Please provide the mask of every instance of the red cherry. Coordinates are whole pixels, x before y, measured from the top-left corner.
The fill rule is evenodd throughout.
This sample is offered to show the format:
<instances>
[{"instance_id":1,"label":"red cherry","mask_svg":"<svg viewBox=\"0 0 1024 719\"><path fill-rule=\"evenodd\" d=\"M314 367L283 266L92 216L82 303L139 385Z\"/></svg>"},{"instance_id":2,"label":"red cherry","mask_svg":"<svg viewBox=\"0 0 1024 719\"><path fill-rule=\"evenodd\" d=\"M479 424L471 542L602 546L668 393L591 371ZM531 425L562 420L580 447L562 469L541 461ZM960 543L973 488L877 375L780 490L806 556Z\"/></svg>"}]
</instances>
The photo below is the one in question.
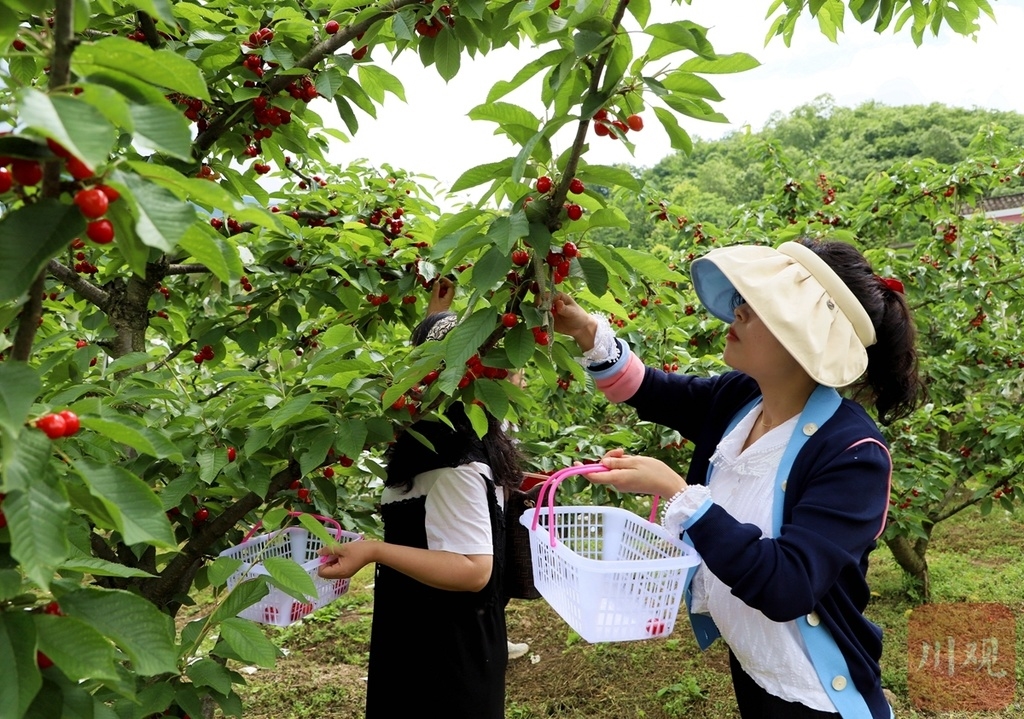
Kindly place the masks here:
<instances>
[{"instance_id":1,"label":"red cherry","mask_svg":"<svg viewBox=\"0 0 1024 719\"><path fill-rule=\"evenodd\" d=\"M8 192L13 185L13 179L9 170L5 167L0 167L0 194Z\"/></svg>"},{"instance_id":2,"label":"red cherry","mask_svg":"<svg viewBox=\"0 0 1024 719\"><path fill-rule=\"evenodd\" d=\"M659 636L665 633L665 625L662 620L656 618L648 620L646 627L647 633L652 636Z\"/></svg>"},{"instance_id":3,"label":"red cherry","mask_svg":"<svg viewBox=\"0 0 1024 719\"><path fill-rule=\"evenodd\" d=\"M193 517L193 524L196 525L203 523L208 520L210 513L208 509L204 507L199 507L196 511Z\"/></svg>"},{"instance_id":4,"label":"red cherry","mask_svg":"<svg viewBox=\"0 0 1024 719\"><path fill-rule=\"evenodd\" d=\"M352 52L351 57L355 60L360 60L364 58L369 47L365 45Z\"/></svg>"},{"instance_id":5,"label":"red cherry","mask_svg":"<svg viewBox=\"0 0 1024 719\"><path fill-rule=\"evenodd\" d=\"M533 327L532 330L536 343L540 345L545 346L549 344L549 337L547 331L540 327Z\"/></svg>"},{"instance_id":6,"label":"red cherry","mask_svg":"<svg viewBox=\"0 0 1024 719\"><path fill-rule=\"evenodd\" d=\"M72 156L65 160L65 167L74 179L81 181L91 178L94 174L93 170L80 159Z\"/></svg>"},{"instance_id":7,"label":"red cherry","mask_svg":"<svg viewBox=\"0 0 1024 719\"><path fill-rule=\"evenodd\" d=\"M13 49L20 52L25 50L27 47L26 43L22 40L16 37L11 44Z\"/></svg>"},{"instance_id":8,"label":"red cherry","mask_svg":"<svg viewBox=\"0 0 1024 719\"><path fill-rule=\"evenodd\" d=\"M292 604L290 615L292 622L297 621L313 611L313 605L308 603L299 603L297 602Z\"/></svg>"},{"instance_id":9,"label":"red cherry","mask_svg":"<svg viewBox=\"0 0 1024 719\"><path fill-rule=\"evenodd\" d=\"M310 494L310 489L304 487L297 490L297 498L304 502L308 501Z\"/></svg>"},{"instance_id":10,"label":"red cherry","mask_svg":"<svg viewBox=\"0 0 1024 719\"><path fill-rule=\"evenodd\" d=\"M577 178L573 178L569 185L569 191L575 194L581 194L585 191L585 186L583 182Z\"/></svg>"},{"instance_id":11,"label":"red cherry","mask_svg":"<svg viewBox=\"0 0 1024 719\"><path fill-rule=\"evenodd\" d=\"M583 213L582 207L576 204L569 204L566 209L569 219L574 221L578 220L582 217Z\"/></svg>"},{"instance_id":12,"label":"red cherry","mask_svg":"<svg viewBox=\"0 0 1024 719\"><path fill-rule=\"evenodd\" d=\"M112 203L118 200L120 196L119 192L114 188L107 185L100 185L96 188L99 190L108 198L108 202Z\"/></svg>"},{"instance_id":13,"label":"red cherry","mask_svg":"<svg viewBox=\"0 0 1024 719\"><path fill-rule=\"evenodd\" d=\"M526 266L530 261L529 253L526 250L518 249L512 252L511 257L513 264L517 266Z\"/></svg>"},{"instance_id":14,"label":"red cherry","mask_svg":"<svg viewBox=\"0 0 1024 719\"><path fill-rule=\"evenodd\" d=\"M439 378L439 372L435 370L432 370L425 375L421 381L425 385L430 385Z\"/></svg>"},{"instance_id":15,"label":"red cherry","mask_svg":"<svg viewBox=\"0 0 1024 719\"><path fill-rule=\"evenodd\" d=\"M65 429L62 436L71 436L77 433L80 428L80 421L76 414L69 410L63 410L57 414L65 420Z\"/></svg>"},{"instance_id":16,"label":"red cherry","mask_svg":"<svg viewBox=\"0 0 1024 719\"><path fill-rule=\"evenodd\" d=\"M400 410L405 406L406 402L406 396L403 394L398 397L391 405L391 409L396 410Z\"/></svg>"},{"instance_id":17,"label":"red cherry","mask_svg":"<svg viewBox=\"0 0 1024 719\"><path fill-rule=\"evenodd\" d=\"M101 190L97 188L92 188L79 191L74 198L74 204L78 206L83 216L90 219L95 219L101 217L107 212L109 201L105 193Z\"/></svg>"},{"instance_id":18,"label":"red cherry","mask_svg":"<svg viewBox=\"0 0 1024 719\"><path fill-rule=\"evenodd\" d=\"M335 476L335 470L329 466L324 469L324 477L330 479Z\"/></svg>"},{"instance_id":19,"label":"red cherry","mask_svg":"<svg viewBox=\"0 0 1024 719\"><path fill-rule=\"evenodd\" d=\"M503 326L507 328L511 328L515 326L518 322L518 316L514 313L510 312L506 313L502 316L502 322Z\"/></svg>"},{"instance_id":20,"label":"red cherry","mask_svg":"<svg viewBox=\"0 0 1024 719\"><path fill-rule=\"evenodd\" d=\"M35 421L35 426L43 431L51 439L56 439L64 436L66 428L66 420L58 414L47 414Z\"/></svg>"},{"instance_id":21,"label":"red cherry","mask_svg":"<svg viewBox=\"0 0 1024 719\"><path fill-rule=\"evenodd\" d=\"M550 3L549 8L554 11L557 11L560 7L560 0L554 0L554 1Z\"/></svg>"},{"instance_id":22,"label":"red cherry","mask_svg":"<svg viewBox=\"0 0 1024 719\"><path fill-rule=\"evenodd\" d=\"M339 459L339 463L343 467L347 468L353 466L354 460L350 458L343 454Z\"/></svg>"},{"instance_id":23,"label":"red cherry","mask_svg":"<svg viewBox=\"0 0 1024 719\"><path fill-rule=\"evenodd\" d=\"M634 131L638 132L642 130L644 126L643 120L641 116L636 114L632 114L627 118L626 122L629 128Z\"/></svg>"},{"instance_id":24,"label":"red cherry","mask_svg":"<svg viewBox=\"0 0 1024 719\"><path fill-rule=\"evenodd\" d=\"M95 220L87 225L86 234L92 241L98 244L107 244L113 241L114 237L114 228L110 220L106 219Z\"/></svg>"},{"instance_id":25,"label":"red cherry","mask_svg":"<svg viewBox=\"0 0 1024 719\"><path fill-rule=\"evenodd\" d=\"M237 455L237 450L233 447L228 447L226 451L227 458L228 462L235 462Z\"/></svg>"},{"instance_id":26,"label":"red cherry","mask_svg":"<svg viewBox=\"0 0 1024 719\"><path fill-rule=\"evenodd\" d=\"M331 35L335 34L340 30L340 25L338 21L334 20L329 20L325 25L325 32Z\"/></svg>"},{"instance_id":27,"label":"red cherry","mask_svg":"<svg viewBox=\"0 0 1024 719\"><path fill-rule=\"evenodd\" d=\"M547 176L541 176L536 183L536 190L542 194L545 194L551 190L552 184L552 180Z\"/></svg>"},{"instance_id":28,"label":"red cherry","mask_svg":"<svg viewBox=\"0 0 1024 719\"><path fill-rule=\"evenodd\" d=\"M11 165L11 173L14 181L23 186L36 186L42 179L43 173L41 164L39 162L21 159L14 159Z\"/></svg>"},{"instance_id":29,"label":"red cherry","mask_svg":"<svg viewBox=\"0 0 1024 719\"><path fill-rule=\"evenodd\" d=\"M571 259L578 256L578 248L574 243L570 242L566 242L563 246L562 253L566 259Z\"/></svg>"},{"instance_id":30,"label":"red cherry","mask_svg":"<svg viewBox=\"0 0 1024 719\"><path fill-rule=\"evenodd\" d=\"M88 346L88 342L86 340L82 339L83 340L78 340L76 344L76 348L80 349L85 347Z\"/></svg>"},{"instance_id":31,"label":"red cherry","mask_svg":"<svg viewBox=\"0 0 1024 719\"><path fill-rule=\"evenodd\" d=\"M0 529L4 529L7 525L7 521L6 517L2 511L0 511Z\"/></svg>"},{"instance_id":32,"label":"red cherry","mask_svg":"<svg viewBox=\"0 0 1024 719\"><path fill-rule=\"evenodd\" d=\"M37 651L37 664L40 670L45 670L53 666L53 662L47 655L40 651Z\"/></svg>"}]
</instances>

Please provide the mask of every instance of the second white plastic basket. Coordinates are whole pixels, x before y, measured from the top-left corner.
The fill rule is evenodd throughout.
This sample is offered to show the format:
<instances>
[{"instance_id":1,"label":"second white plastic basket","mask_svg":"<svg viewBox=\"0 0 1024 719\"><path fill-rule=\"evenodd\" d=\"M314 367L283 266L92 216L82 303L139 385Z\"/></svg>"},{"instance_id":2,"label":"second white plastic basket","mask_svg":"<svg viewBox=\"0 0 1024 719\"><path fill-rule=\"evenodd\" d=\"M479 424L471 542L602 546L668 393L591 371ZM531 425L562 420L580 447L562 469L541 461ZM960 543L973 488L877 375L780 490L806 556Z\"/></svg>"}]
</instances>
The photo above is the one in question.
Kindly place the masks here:
<instances>
[{"instance_id":1,"label":"second white plastic basket","mask_svg":"<svg viewBox=\"0 0 1024 719\"><path fill-rule=\"evenodd\" d=\"M242 566L227 579L227 587L229 591L239 583L269 574L263 563L267 558L276 557L291 559L299 564L311 578L317 591L316 597L301 602L273 585L269 587L269 593L258 602L239 612L238 617L265 624L283 626L293 624L312 612L337 599L348 591L349 579L324 579L317 574L322 561L317 551L324 545L321 539L303 527L290 526L281 529L247 538L237 546L221 552L220 556L231 557L243 561ZM361 540L361 535L343 530L334 519L312 515L324 522L332 524L337 528L334 533L338 543Z\"/></svg>"},{"instance_id":2,"label":"second white plastic basket","mask_svg":"<svg viewBox=\"0 0 1024 719\"><path fill-rule=\"evenodd\" d=\"M582 638L591 643L638 640L667 636L673 631L684 591L701 559L695 550L670 534L662 527L621 508L593 506L551 506L556 485L566 476L605 470L602 465L586 465L555 472L548 481L551 486L541 490L538 507L524 512L519 521L532 532L530 537L535 585L546 601Z\"/></svg>"}]
</instances>

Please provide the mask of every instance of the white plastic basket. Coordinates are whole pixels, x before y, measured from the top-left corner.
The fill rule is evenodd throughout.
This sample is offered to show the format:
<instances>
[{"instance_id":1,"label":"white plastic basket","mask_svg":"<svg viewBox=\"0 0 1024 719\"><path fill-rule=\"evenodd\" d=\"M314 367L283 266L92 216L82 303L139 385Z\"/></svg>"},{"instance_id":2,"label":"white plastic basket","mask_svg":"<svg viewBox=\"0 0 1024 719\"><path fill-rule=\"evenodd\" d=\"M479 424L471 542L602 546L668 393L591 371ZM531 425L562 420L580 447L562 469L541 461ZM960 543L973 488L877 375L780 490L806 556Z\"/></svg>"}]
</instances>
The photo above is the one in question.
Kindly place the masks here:
<instances>
[{"instance_id":1,"label":"white plastic basket","mask_svg":"<svg viewBox=\"0 0 1024 719\"><path fill-rule=\"evenodd\" d=\"M296 599L273 585L269 585L269 593L258 602L239 612L238 617L265 624L283 626L293 624L312 612L336 600L348 591L349 579L324 579L317 574L322 561L317 551L323 546L322 540L302 526L292 526L253 536L261 525L257 524L239 545L221 552L219 556L235 558L243 562L242 566L226 580L229 592L239 583L269 574L263 563L267 558L278 557L291 559L298 563L311 578L317 591L316 597L303 602ZM310 515L321 521L334 526L336 540L341 543L362 540L361 535L343 530L337 520L319 515ZM293 512L292 517L301 513Z\"/></svg>"},{"instance_id":2,"label":"white plastic basket","mask_svg":"<svg viewBox=\"0 0 1024 719\"><path fill-rule=\"evenodd\" d=\"M541 490L536 508L525 510L519 521L529 529L535 585L546 601L582 638L591 643L638 640L668 636L673 630L684 590L701 560L696 551L658 525L621 508L594 506L553 506L554 491L565 476L604 471L603 465L586 465L564 469L552 474Z\"/></svg>"}]
</instances>

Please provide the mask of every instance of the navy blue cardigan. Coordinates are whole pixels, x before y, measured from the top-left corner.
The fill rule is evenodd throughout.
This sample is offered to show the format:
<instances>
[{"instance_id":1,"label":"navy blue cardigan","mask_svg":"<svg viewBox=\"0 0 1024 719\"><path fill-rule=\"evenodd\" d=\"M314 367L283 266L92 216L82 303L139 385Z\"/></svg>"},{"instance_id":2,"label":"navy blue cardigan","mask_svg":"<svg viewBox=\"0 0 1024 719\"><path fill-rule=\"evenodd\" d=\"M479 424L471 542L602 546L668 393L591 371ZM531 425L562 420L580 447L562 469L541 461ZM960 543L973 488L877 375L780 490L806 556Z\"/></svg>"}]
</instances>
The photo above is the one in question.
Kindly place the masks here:
<instances>
[{"instance_id":1,"label":"navy blue cardigan","mask_svg":"<svg viewBox=\"0 0 1024 719\"><path fill-rule=\"evenodd\" d=\"M713 505L686 530L707 567L730 588L733 594L774 621L786 622L815 612L831 633L846 660L853 681L875 719L888 719L892 712L881 691L880 665L882 631L862 615L870 596L866 578L869 556L884 525L889 500L890 458L882 447L869 443L850 450L852 443L867 438L885 442L876 425L859 404L844 399L836 413L813 434L796 457L788 478L780 531L774 539L761 539L761 531L754 525L740 523L718 505ZM641 387L626 403L636 408L639 418L670 427L694 443L694 454L686 479L689 484L705 484L710 457L738 411L761 394L755 381L738 371L707 378L665 373L647 366Z\"/></svg>"}]
</instances>

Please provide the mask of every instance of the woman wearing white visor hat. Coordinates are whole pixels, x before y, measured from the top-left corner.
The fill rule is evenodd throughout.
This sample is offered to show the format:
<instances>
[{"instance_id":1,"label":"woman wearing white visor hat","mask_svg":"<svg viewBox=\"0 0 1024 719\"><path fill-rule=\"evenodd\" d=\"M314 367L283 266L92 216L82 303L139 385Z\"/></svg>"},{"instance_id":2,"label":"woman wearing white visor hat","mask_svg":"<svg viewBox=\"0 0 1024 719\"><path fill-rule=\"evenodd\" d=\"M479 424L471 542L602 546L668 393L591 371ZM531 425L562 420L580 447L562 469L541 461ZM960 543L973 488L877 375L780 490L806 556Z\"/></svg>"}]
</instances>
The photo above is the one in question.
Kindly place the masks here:
<instances>
[{"instance_id":1,"label":"woman wearing white visor hat","mask_svg":"<svg viewBox=\"0 0 1024 719\"><path fill-rule=\"evenodd\" d=\"M712 314L730 324L723 360L734 370L711 378L668 373L643 365L600 315L589 315L564 293L554 298L555 329L576 339L598 387L614 402L627 402L643 419L674 428L695 445L686 477L659 460L612 450L601 461L611 470L586 477L627 492L657 494L669 499L663 504L663 524L693 544L704 559L686 594L692 624L702 649L720 636L727 642L738 705L743 719L800 719L805 718L888 719L892 714L881 688L881 630L862 615L870 594L866 583L867 559L886 523L892 462L877 425L857 402L841 397L835 388L852 387L852 396L872 402L880 422L887 423L912 411L920 394L914 326L899 283L876 276L861 253L845 242L787 242L778 247L736 246L717 249L694 261L691 270L696 295Z\"/></svg>"}]
</instances>

